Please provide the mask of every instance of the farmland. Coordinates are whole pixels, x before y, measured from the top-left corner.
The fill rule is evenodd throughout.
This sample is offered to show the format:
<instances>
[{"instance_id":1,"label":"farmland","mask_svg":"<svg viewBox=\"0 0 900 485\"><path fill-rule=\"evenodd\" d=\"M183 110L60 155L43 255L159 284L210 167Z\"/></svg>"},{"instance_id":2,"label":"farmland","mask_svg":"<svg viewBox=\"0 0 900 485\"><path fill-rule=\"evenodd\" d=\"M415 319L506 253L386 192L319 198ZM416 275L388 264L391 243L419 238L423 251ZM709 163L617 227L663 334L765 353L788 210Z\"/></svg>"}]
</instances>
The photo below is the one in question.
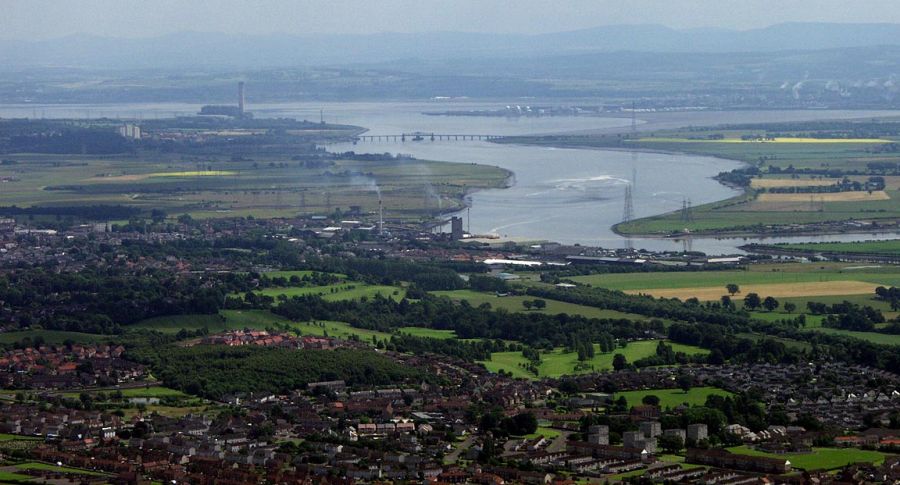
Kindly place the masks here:
<instances>
[{"instance_id":1,"label":"farmland","mask_svg":"<svg viewBox=\"0 0 900 485\"><path fill-rule=\"evenodd\" d=\"M594 286L625 291L645 290L650 288L663 289L676 289L718 286L724 290L725 285L732 283L740 285L744 294L743 287L753 285L798 284L837 281L854 281L889 286L900 284L900 276L893 268L887 267L852 269L845 264L824 263L820 264L797 264L763 264L750 266L747 270L688 272L603 274L571 277L573 281Z\"/></svg>"},{"instance_id":2,"label":"farmland","mask_svg":"<svg viewBox=\"0 0 900 485\"><path fill-rule=\"evenodd\" d=\"M806 296L810 297L852 295L872 295L877 285L870 283L851 281L827 281L825 282L762 284L742 285L742 294L755 293L762 296L785 297L795 297ZM696 298L702 301L709 301L718 300L729 293L723 287L716 286L712 287L674 288L652 288L640 290L630 290L629 293L649 294L660 298L677 298L681 299Z\"/></svg>"}]
</instances>

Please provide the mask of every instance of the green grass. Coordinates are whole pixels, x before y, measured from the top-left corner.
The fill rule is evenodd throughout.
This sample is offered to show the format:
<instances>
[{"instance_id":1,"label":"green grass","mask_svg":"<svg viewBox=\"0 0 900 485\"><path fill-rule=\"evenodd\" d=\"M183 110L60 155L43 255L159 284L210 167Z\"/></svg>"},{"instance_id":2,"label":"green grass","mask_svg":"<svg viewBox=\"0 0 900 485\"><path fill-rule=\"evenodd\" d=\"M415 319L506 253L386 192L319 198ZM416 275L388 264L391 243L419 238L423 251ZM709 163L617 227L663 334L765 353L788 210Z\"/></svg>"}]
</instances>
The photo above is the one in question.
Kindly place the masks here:
<instances>
[{"instance_id":1,"label":"green grass","mask_svg":"<svg viewBox=\"0 0 900 485\"><path fill-rule=\"evenodd\" d=\"M873 254L895 256L900 255L900 240L893 240L889 241L870 241L848 242L808 243L780 244L774 246L782 249L823 252L831 252L855 254Z\"/></svg>"},{"instance_id":2,"label":"green grass","mask_svg":"<svg viewBox=\"0 0 900 485\"><path fill-rule=\"evenodd\" d=\"M491 355L491 361L481 361L489 371L496 372L502 370L512 373L514 377L520 377L532 379L543 377L559 377L563 375L579 374L611 370L614 355L620 353L630 362L656 354L657 340L631 342L624 348L619 348L611 352L601 353L598 345L595 345L595 356L587 361L579 362L575 352L565 352L563 348L558 348L551 352L541 354L542 362L538 369L539 375L535 376L523 369L520 365L528 363L521 352L496 352ZM706 349L669 342L675 351L692 355L709 353Z\"/></svg>"},{"instance_id":3,"label":"green grass","mask_svg":"<svg viewBox=\"0 0 900 485\"><path fill-rule=\"evenodd\" d=\"M209 315L203 314L191 314L189 315L177 315L157 317L146 319L129 326L128 329L142 329L153 330L165 333L176 333L183 329L191 331L203 328L208 328L211 332L224 331L230 328L225 326L225 322L221 316L214 314Z\"/></svg>"},{"instance_id":4,"label":"green grass","mask_svg":"<svg viewBox=\"0 0 900 485\"><path fill-rule=\"evenodd\" d=\"M535 297L525 296L511 296L499 297L491 293L486 293L469 290L456 290L452 291L436 291L431 293L438 296L445 296L455 300L466 300L473 306L477 307L484 303L489 303L493 309L504 309L511 312L538 312L548 314L558 314L563 313L583 316L587 318L622 318L638 320L647 320L646 316L625 313L612 310L606 310L588 306L547 299L543 299L547 304L546 308L539 310L526 310L521 303L527 300L533 301Z\"/></svg>"},{"instance_id":5,"label":"green grass","mask_svg":"<svg viewBox=\"0 0 900 485\"><path fill-rule=\"evenodd\" d=\"M0 442L15 441L42 441L42 439L37 437L31 436L10 434L4 433L0 433Z\"/></svg>"},{"instance_id":6,"label":"green grass","mask_svg":"<svg viewBox=\"0 0 900 485\"><path fill-rule=\"evenodd\" d=\"M308 270L288 270L284 271L271 271L263 273L266 276L271 279L279 277L283 277L289 279L293 276L297 276L298 278L302 278L306 276L310 276L316 271ZM346 275L337 273L330 273L331 275L342 279L346 279Z\"/></svg>"},{"instance_id":7,"label":"green grass","mask_svg":"<svg viewBox=\"0 0 900 485\"><path fill-rule=\"evenodd\" d=\"M61 466L40 462L29 462L15 465L16 468L22 470L38 470L64 473L68 473L95 476L108 476L107 474L94 471L77 468Z\"/></svg>"},{"instance_id":8,"label":"green grass","mask_svg":"<svg viewBox=\"0 0 900 485\"><path fill-rule=\"evenodd\" d=\"M5 471L0 470L0 483L15 483L33 480L34 477L27 475L19 474L11 472Z\"/></svg>"},{"instance_id":9,"label":"green grass","mask_svg":"<svg viewBox=\"0 0 900 485\"><path fill-rule=\"evenodd\" d=\"M832 335L842 336L855 338L876 344L885 345L900 346L900 335L886 334L874 332L864 332L822 327L810 329L812 331Z\"/></svg>"},{"instance_id":10,"label":"green grass","mask_svg":"<svg viewBox=\"0 0 900 485\"><path fill-rule=\"evenodd\" d=\"M120 391L124 399L135 398L162 398L166 397L187 398L195 399L194 398L177 390L168 388L161 386L151 386L147 387L122 389ZM78 398L81 392L69 392L62 395L71 398ZM110 395L118 390L110 388L96 391L91 393L104 392Z\"/></svg>"},{"instance_id":11,"label":"green grass","mask_svg":"<svg viewBox=\"0 0 900 485\"><path fill-rule=\"evenodd\" d=\"M690 406L699 406L705 404L707 397L711 395L731 396L733 393L714 387L697 387L691 389L686 393L680 389L657 389L621 392L614 395L613 400L624 396L630 406L640 405L644 397L648 395L653 395L660 398L660 406L663 408L673 408L685 403Z\"/></svg>"},{"instance_id":12,"label":"green grass","mask_svg":"<svg viewBox=\"0 0 900 485\"><path fill-rule=\"evenodd\" d=\"M535 432L527 435L522 436L522 438L529 439L534 439L538 437L538 436L542 436L548 440L552 440L559 436L562 433L558 430L541 426L538 426Z\"/></svg>"},{"instance_id":13,"label":"green grass","mask_svg":"<svg viewBox=\"0 0 900 485\"><path fill-rule=\"evenodd\" d=\"M390 338L390 334L376 331L355 328L344 322L317 322L313 324L306 322L295 322L265 310L221 310L221 317L217 315L193 315L170 317L163 317L145 320L129 327L139 329L146 328L168 333L176 333L182 329L195 330L205 327L209 328L210 332L222 332L228 330L277 328L275 329L297 329L302 335L327 336L344 339L356 336L369 342L374 335L381 340Z\"/></svg>"},{"instance_id":14,"label":"green grass","mask_svg":"<svg viewBox=\"0 0 900 485\"><path fill-rule=\"evenodd\" d=\"M54 344L61 344L68 340L78 343L100 343L109 341L114 336L75 332L51 330L24 330L18 331L0 333L0 343L13 343L21 340L27 337L33 340L38 337L44 338L45 343Z\"/></svg>"},{"instance_id":15,"label":"green grass","mask_svg":"<svg viewBox=\"0 0 900 485\"><path fill-rule=\"evenodd\" d=\"M444 330L416 327L403 327L397 330L401 333L417 337L433 338L438 339L451 339L457 337L455 331L451 330Z\"/></svg>"},{"instance_id":16,"label":"green grass","mask_svg":"<svg viewBox=\"0 0 900 485\"><path fill-rule=\"evenodd\" d=\"M384 297L400 301L405 295L405 289L398 287L382 285L372 285L356 282L347 282L333 285L305 287L268 288L256 291L256 293L277 298L280 294L288 297L312 295L320 295L324 300L331 301L358 300L362 298L372 299L379 294Z\"/></svg>"},{"instance_id":17,"label":"green grass","mask_svg":"<svg viewBox=\"0 0 900 485\"><path fill-rule=\"evenodd\" d=\"M319 321L311 324L303 322L292 324L292 327L300 331L302 335L329 336L344 339L348 339L354 336L361 340L370 342L373 336L382 341L390 338L390 334L382 332L371 330L356 328L346 323L329 321Z\"/></svg>"},{"instance_id":18,"label":"green grass","mask_svg":"<svg viewBox=\"0 0 900 485\"><path fill-rule=\"evenodd\" d=\"M863 450L852 448L814 448L812 453L797 453L775 454L766 453L752 449L746 446L740 446L728 449L734 453L756 456L763 456L789 460L794 468L798 468L806 470L834 470L850 464L860 462L878 464L883 462L887 454L875 451Z\"/></svg>"}]
</instances>

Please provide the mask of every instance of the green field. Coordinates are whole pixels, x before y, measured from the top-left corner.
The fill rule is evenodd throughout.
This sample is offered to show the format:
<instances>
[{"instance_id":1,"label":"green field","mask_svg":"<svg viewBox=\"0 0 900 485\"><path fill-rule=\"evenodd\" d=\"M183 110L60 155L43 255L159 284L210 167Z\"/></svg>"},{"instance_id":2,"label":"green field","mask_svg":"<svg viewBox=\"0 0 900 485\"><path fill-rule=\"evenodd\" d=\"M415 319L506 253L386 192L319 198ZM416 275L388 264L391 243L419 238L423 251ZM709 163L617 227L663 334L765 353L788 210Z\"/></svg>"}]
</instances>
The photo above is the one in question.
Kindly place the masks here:
<instances>
[{"instance_id":1,"label":"green field","mask_svg":"<svg viewBox=\"0 0 900 485\"><path fill-rule=\"evenodd\" d=\"M382 285L372 285L356 282L347 282L324 286L272 288L268 288L256 291L256 293L277 298L280 294L288 297L312 295L318 295L328 301L358 300L362 298L373 298L379 294L384 297L400 301L405 295L405 289L398 287Z\"/></svg>"},{"instance_id":2,"label":"green field","mask_svg":"<svg viewBox=\"0 0 900 485\"><path fill-rule=\"evenodd\" d=\"M886 345L900 346L900 335L888 334L873 332L869 332L853 331L833 328L819 327L811 330L817 332L825 334L857 338L858 339L867 341L875 344Z\"/></svg>"},{"instance_id":3,"label":"green field","mask_svg":"<svg viewBox=\"0 0 900 485\"><path fill-rule=\"evenodd\" d=\"M704 405L708 396L712 395L731 396L733 393L714 387L696 387L691 389L686 393L680 389L657 389L621 392L614 394L613 399L617 399L624 396L629 406L640 405L644 397L648 395L653 395L660 398L660 406L663 408L673 408L683 404L690 406L699 406Z\"/></svg>"},{"instance_id":4,"label":"green field","mask_svg":"<svg viewBox=\"0 0 900 485\"><path fill-rule=\"evenodd\" d=\"M289 279L293 276L297 276L298 278L302 278L305 276L310 276L316 271L308 270L287 270L283 271L273 271L265 272L264 275L270 279L274 278L281 277ZM342 279L346 279L346 275L337 273L329 273L338 278Z\"/></svg>"},{"instance_id":5,"label":"green field","mask_svg":"<svg viewBox=\"0 0 900 485\"><path fill-rule=\"evenodd\" d=\"M370 340L374 336L380 339L389 339L391 334L375 331L355 328L346 323L340 322L317 322L312 324L308 322L294 322L265 310L221 310L221 317L217 315L186 315L170 317L162 317L145 320L129 327L136 329L151 329L166 333L176 333L182 329L195 330L206 327L213 333L247 328L260 330L268 328L295 330L299 331L302 335L328 336L345 339L355 335L363 340Z\"/></svg>"},{"instance_id":6,"label":"green field","mask_svg":"<svg viewBox=\"0 0 900 485\"><path fill-rule=\"evenodd\" d=\"M0 343L13 343L21 340L27 337L33 340L38 337L42 338L46 344L61 344L69 340L78 343L100 343L108 341L114 336L75 332L48 330L24 330L22 331L17 331L0 333Z\"/></svg>"},{"instance_id":7,"label":"green field","mask_svg":"<svg viewBox=\"0 0 900 485\"><path fill-rule=\"evenodd\" d=\"M0 433L0 442L15 441L42 441L42 439L38 437L21 435L10 434L4 433Z\"/></svg>"},{"instance_id":8,"label":"green field","mask_svg":"<svg viewBox=\"0 0 900 485\"><path fill-rule=\"evenodd\" d=\"M403 327L398 329L399 333L405 334L417 337L433 338L438 339L451 339L457 337L454 330L444 330L416 327Z\"/></svg>"},{"instance_id":9,"label":"green field","mask_svg":"<svg viewBox=\"0 0 900 485\"><path fill-rule=\"evenodd\" d=\"M378 210L378 198L368 183L377 183L381 191L387 217L422 217L437 210L438 202L422 196L422 188L429 183L438 195L444 210L462 207L461 198L472 189L503 187L510 173L498 167L465 163L452 163L417 160L337 160L322 167L308 167L296 162L286 162L290 154L257 154L250 160L230 160L228 155L206 157L210 170L197 170L197 164L178 153L147 152L105 157L82 155L16 154L17 165L2 168L0 176L15 176L16 181L5 185L0 197L0 206L124 205L149 211L158 207L173 216L188 214L196 218L237 217L293 217L299 214L325 214L340 208L360 206L362 214L372 214Z\"/></svg>"},{"instance_id":10,"label":"green field","mask_svg":"<svg viewBox=\"0 0 900 485\"><path fill-rule=\"evenodd\" d=\"M219 315L192 314L188 315L177 315L157 317L146 319L129 326L126 328L133 329L142 329L153 330L165 333L176 333L183 329L190 331L207 328L212 332L223 331L232 328L226 325L226 321Z\"/></svg>"},{"instance_id":11,"label":"green field","mask_svg":"<svg viewBox=\"0 0 900 485\"><path fill-rule=\"evenodd\" d=\"M25 463L13 465L18 469L23 470L41 470L62 473L67 473L94 476L108 476L108 474L94 471L77 468L61 466L40 462L29 462Z\"/></svg>"},{"instance_id":12,"label":"green field","mask_svg":"<svg viewBox=\"0 0 900 485\"><path fill-rule=\"evenodd\" d=\"M637 320L647 320L646 316L625 313L612 310L606 310L588 306L546 299L546 308L540 310L534 309L527 311L521 303L527 300L533 301L535 297L523 296L509 296L499 297L491 293L486 293L469 290L456 290L452 291L435 291L431 293L437 296L445 296L455 300L465 300L475 307L487 302L493 309L504 309L511 312L537 312L549 314L557 314L564 313L572 315L579 315L589 318L623 318Z\"/></svg>"},{"instance_id":13,"label":"green field","mask_svg":"<svg viewBox=\"0 0 900 485\"><path fill-rule=\"evenodd\" d=\"M863 450L852 448L814 448L812 453L797 453L773 454L761 452L745 446L732 447L728 450L734 453L757 456L764 456L789 460L794 468L800 468L808 471L815 470L834 470L850 464L858 462L879 464L883 462L887 454L875 451Z\"/></svg>"},{"instance_id":14,"label":"green field","mask_svg":"<svg viewBox=\"0 0 900 485\"><path fill-rule=\"evenodd\" d=\"M605 353L600 352L599 345L595 345L595 356L587 361L579 362L576 352L566 352L561 347L551 352L541 354L542 362L538 369L540 375L536 376L528 372L520 365L529 362L523 357L521 352L496 352L492 354L490 361L481 361L489 371L496 372L502 371L511 372L514 377L520 377L532 379L543 377L558 377L565 375L578 374L612 370L612 362L615 354L620 353L630 362L656 354L657 341L643 341L631 342L624 348L619 348L614 351ZM691 346L668 342L676 352L683 352L690 355L707 354L707 350Z\"/></svg>"},{"instance_id":15,"label":"green field","mask_svg":"<svg viewBox=\"0 0 900 485\"><path fill-rule=\"evenodd\" d=\"M0 470L0 483L16 483L30 481L34 479L32 476L15 473L3 470Z\"/></svg>"},{"instance_id":16,"label":"green field","mask_svg":"<svg viewBox=\"0 0 900 485\"><path fill-rule=\"evenodd\" d=\"M872 254L894 256L900 255L900 240L890 240L888 241L869 241L847 242L809 243L777 244L774 247L781 249L807 251L845 253L854 254Z\"/></svg>"}]
</instances>

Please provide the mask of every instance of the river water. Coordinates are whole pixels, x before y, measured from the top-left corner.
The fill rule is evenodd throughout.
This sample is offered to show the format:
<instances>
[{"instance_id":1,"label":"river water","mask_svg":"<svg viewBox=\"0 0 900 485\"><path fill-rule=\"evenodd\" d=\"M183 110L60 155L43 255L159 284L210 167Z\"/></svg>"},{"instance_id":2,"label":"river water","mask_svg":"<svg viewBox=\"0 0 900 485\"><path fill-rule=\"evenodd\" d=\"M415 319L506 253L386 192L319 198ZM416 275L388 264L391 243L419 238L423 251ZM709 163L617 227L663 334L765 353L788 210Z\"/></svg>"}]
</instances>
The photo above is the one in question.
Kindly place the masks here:
<instances>
[{"instance_id":1,"label":"river water","mask_svg":"<svg viewBox=\"0 0 900 485\"><path fill-rule=\"evenodd\" d=\"M609 229L624 218L626 185L632 185L633 217L643 217L680 209L686 200L695 205L726 199L739 193L711 179L718 173L740 167L738 162L701 156L586 149L564 149L498 144L480 141L425 141L415 142L367 142L333 145L331 150L379 153L405 153L422 159L495 165L515 173L509 188L475 192L469 196L471 232L522 240L550 240L564 243L619 248L629 246L652 250L683 250L686 246L682 241L648 238L623 239ZM426 116L423 111L497 109L502 103L443 102L347 103L286 103L250 106L258 118L286 116L317 121L322 114L327 122L365 126L371 135L391 135L417 131L450 134L515 135L579 132L613 132L630 130L630 117L562 117L524 118ZM770 111L641 113L638 122L639 130L730 123L900 116L897 111L821 111ZM198 104L120 104L116 105L8 105L0 107L0 117L131 117L154 118L197 113ZM853 235L777 238L693 238L689 248L711 254L739 253L738 246L752 242L835 241L898 238L900 234Z\"/></svg>"}]
</instances>

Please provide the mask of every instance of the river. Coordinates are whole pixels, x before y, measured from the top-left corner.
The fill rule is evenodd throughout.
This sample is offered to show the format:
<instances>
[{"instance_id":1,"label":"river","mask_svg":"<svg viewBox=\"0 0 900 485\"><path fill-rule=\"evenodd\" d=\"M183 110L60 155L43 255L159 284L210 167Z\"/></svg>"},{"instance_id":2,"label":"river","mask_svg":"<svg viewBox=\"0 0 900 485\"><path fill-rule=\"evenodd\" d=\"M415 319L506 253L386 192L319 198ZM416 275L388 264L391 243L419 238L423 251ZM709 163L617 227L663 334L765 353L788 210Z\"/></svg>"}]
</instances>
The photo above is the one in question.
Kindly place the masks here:
<instances>
[{"instance_id":1,"label":"river","mask_svg":"<svg viewBox=\"0 0 900 485\"><path fill-rule=\"evenodd\" d=\"M425 141L415 142L372 142L334 145L329 149L341 151L406 153L421 159L496 165L515 173L510 188L479 191L470 195L469 229L476 234L490 234L517 240L550 240L564 243L619 248L629 246L652 250L680 250L686 247L681 241L647 238L626 239L613 233L610 227L624 219L625 187L632 183L633 217L644 217L676 210L686 201L698 205L727 198L739 193L712 180L717 173L739 167L739 162L701 156L587 149L566 149L498 144L480 141ZM428 116L423 111L496 109L504 104L446 101L441 102L329 103L288 103L253 105L248 108L260 117L288 116L318 121L321 112L327 122L365 126L371 135L408 133L415 131L454 134L518 135L581 132L613 132L630 130L630 117L555 117L531 118ZM641 113L638 122L639 130L749 122L866 118L900 115L898 111L769 111ZM134 117L153 118L197 113L198 104L121 104L117 105L8 105L0 107L1 117ZM849 241L900 237L896 234L854 235L777 238L693 238L689 248L711 254L739 253L738 246L751 242Z\"/></svg>"}]
</instances>

